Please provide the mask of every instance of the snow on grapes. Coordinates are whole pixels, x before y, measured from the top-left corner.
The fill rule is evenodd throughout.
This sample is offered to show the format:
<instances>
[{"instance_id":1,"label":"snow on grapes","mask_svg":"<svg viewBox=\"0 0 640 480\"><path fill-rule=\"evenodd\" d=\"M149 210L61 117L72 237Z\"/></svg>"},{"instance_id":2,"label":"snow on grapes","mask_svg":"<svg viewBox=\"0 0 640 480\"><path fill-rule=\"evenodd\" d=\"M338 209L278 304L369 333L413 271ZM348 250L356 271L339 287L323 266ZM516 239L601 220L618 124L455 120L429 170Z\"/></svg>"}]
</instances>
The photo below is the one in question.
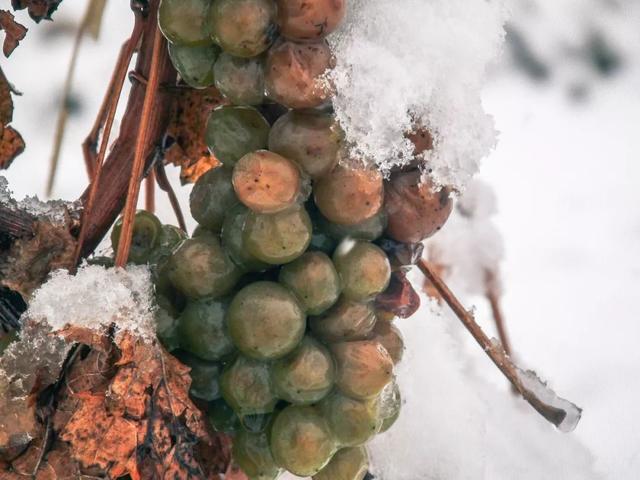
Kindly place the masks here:
<instances>
[{"instance_id":1,"label":"snow on grapes","mask_svg":"<svg viewBox=\"0 0 640 480\"><path fill-rule=\"evenodd\" d=\"M394 165L405 163L413 157L413 145L404 135L421 127L427 127L434 137L434 149L425 154L424 165L438 184L451 186L460 191L478 170L481 159L487 155L495 144L496 134L492 118L484 112L480 97L486 67L500 52L503 41L506 10L502 2L478 0L397 0L355 0L350 3L350 12L344 27L329 39L338 64L329 75L329 80L335 85L336 95L333 101L336 115L345 133L351 156L375 164L385 172Z\"/></svg>"}]
</instances>

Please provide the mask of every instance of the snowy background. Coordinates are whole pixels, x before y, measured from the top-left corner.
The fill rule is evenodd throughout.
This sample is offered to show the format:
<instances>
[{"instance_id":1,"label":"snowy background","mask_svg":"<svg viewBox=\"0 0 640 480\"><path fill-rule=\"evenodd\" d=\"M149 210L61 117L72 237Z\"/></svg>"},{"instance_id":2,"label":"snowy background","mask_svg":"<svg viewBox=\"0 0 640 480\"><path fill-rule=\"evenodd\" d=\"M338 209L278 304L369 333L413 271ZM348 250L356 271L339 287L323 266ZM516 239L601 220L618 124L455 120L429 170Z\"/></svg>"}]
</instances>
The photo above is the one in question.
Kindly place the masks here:
<instances>
[{"instance_id":1,"label":"snowy background","mask_svg":"<svg viewBox=\"0 0 640 480\"><path fill-rule=\"evenodd\" d=\"M536 369L559 394L584 408L583 420L572 434L562 434L553 429L523 402L513 398L498 372L447 311L425 306L414 318L398 323L404 332L408 349L400 376L406 404L396 428L376 441L372 449L376 473L386 480L461 479L636 479L640 475L640 351L636 344L640 336L640 161L640 8L636 0L525 0L514 3L510 25L510 46L492 67L482 97L485 110L494 117L499 136L497 146L482 165L480 177L495 190L497 213L491 218L503 236L504 257L501 263L504 311L516 356L523 366ZM35 27L23 14L18 17L33 30L9 60L0 59L5 74L24 95L15 99L14 125L27 140L27 149L6 174L15 195L43 194L60 92L68 62L74 24L82 13L85 0L65 1L52 24ZM100 42L86 41L82 47L74 93L77 107L67 129L54 196L76 199L87 183L79 145L91 127L121 43L129 34L130 17L123 2L109 2ZM464 297L488 331L492 328L486 301L470 292ZM164 199L159 195L160 212L164 221L174 221ZM181 199L187 198L188 189L181 189ZM457 291L472 290L459 283Z\"/></svg>"}]
</instances>

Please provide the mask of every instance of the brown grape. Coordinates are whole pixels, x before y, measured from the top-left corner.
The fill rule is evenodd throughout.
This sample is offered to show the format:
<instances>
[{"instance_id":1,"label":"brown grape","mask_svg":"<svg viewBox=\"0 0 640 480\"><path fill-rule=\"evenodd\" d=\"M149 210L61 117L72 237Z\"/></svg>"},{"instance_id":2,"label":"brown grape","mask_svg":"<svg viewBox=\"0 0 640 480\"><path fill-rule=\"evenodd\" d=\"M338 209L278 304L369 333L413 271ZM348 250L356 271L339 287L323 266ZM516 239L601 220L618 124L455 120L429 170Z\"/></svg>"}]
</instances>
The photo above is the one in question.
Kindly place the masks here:
<instances>
[{"instance_id":1,"label":"brown grape","mask_svg":"<svg viewBox=\"0 0 640 480\"><path fill-rule=\"evenodd\" d=\"M322 39L335 30L344 17L346 10L346 0L316 0L312 1L304 0L278 0L278 20L281 34L290 39L300 41L312 41Z\"/></svg>"}]
</instances>

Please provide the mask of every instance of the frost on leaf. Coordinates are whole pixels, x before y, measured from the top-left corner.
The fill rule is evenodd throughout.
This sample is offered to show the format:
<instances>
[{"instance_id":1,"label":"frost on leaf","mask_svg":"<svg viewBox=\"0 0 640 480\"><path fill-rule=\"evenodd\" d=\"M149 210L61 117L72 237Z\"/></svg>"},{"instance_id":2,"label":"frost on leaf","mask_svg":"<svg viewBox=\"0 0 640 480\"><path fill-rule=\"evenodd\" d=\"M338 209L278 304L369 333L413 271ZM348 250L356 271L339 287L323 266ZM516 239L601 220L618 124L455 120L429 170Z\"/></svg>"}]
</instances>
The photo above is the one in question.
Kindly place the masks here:
<instances>
[{"instance_id":1,"label":"frost on leaf","mask_svg":"<svg viewBox=\"0 0 640 480\"><path fill-rule=\"evenodd\" d=\"M477 170L480 160L489 153L495 142L495 132L492 119L482 109L480 94L486 66L499 52L503 43L505 11L502 2L477 0L397 0L353 0L349 6L349 16L343 28L329 38L338 65L327 77L337 91L334 101L336 115L344 131L352 156L375 164L384 171L414 160L414 145L409 136L417 130L428 130L433 138L433 148L420 154L424 167L439 185L449 185L460 191Z\"/></svg>"},{"instance_id":2,"label":"frost on leaf","mask_svg":"<svg viewBox=\"0 0 640 480\"><path fill-rule=\"evenodd\" d=\"M188 88L180 89L175 95L173 109L171 115L171 120L166 133L165 160L181 168L180 176L182 183L194 183L202 174L220 163L209 150L205 142L205 136L207 121L211 111L225 102L217 89L211 87L199 90Z\"/></svg>"}]
</instances>

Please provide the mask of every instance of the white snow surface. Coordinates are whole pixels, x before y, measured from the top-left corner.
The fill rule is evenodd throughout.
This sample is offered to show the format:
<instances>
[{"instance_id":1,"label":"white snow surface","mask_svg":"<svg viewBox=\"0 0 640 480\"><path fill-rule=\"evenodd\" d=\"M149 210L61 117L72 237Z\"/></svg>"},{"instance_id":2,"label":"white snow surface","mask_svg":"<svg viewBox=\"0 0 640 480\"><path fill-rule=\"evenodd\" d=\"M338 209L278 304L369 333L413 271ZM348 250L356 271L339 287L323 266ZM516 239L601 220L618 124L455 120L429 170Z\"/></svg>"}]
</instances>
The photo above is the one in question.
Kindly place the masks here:
<instances>
[{"instance_id":1,"label":"white snow surface","mask_svg":"<svg viewBox=\"0 0 640 480\"><path fill-rule=\"evenodd\" d=\"M501 0L350 0L349 15L342 29L329 37L338 64L328 77L338 91L333 101L337 117L345 133L351 156L386 170L396 164L401 164L413 159L413 144L403 136L418 126L426 127L434 134L435 148L424 158L425 168L439 185L451 185L460 191L478 170L479 163L494 147L496 134L491 117L484 112L481 102L481 91L488 63L493 61L502 48L506 10Z\"/></svg>"},{"instance_id":2,"label":"white snow surface","mask_svg":"<svg viewBox=\"0 0 640 480\"><path fill-rule=\"evenodd\" d=\"M79 327L100 331L115 323L116 333L127 331L149 341L155 338L155 331L153 290L149 269L145 266L129 266L125 269L88 265L82 265L75 276L64 270L59 270L52 273L48 281L35 291L25 314L30 319L47 322L55 332L70 326Z\"/></svg>"}]
</instances>

